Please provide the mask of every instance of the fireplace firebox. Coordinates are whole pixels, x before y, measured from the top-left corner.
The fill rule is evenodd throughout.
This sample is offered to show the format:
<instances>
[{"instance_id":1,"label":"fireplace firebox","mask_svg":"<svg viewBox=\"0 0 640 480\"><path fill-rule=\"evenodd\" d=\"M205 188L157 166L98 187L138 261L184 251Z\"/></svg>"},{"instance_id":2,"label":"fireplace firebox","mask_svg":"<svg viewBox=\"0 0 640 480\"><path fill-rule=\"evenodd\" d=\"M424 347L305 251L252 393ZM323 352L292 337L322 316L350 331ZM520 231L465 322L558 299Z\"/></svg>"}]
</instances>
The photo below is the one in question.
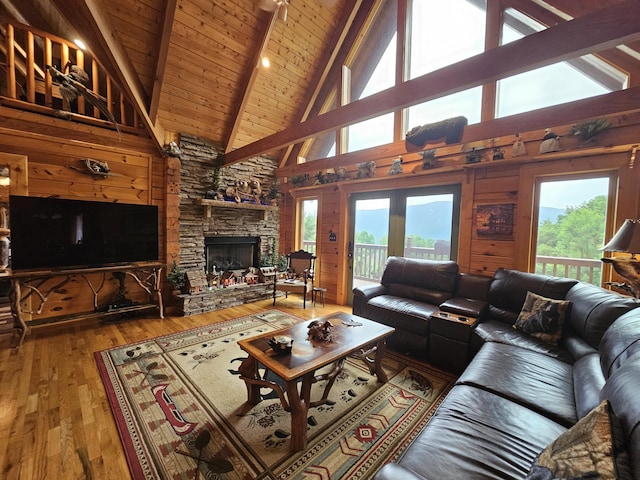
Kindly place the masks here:
<instances>
[{"instance_id":1,"label":"fireplace firebox","mask_svg":"<svg viewBox=\"0 0 640 480\"><path fill-rule=\"evenodd\" d=\"M260 238L251 236L215 236L205 238L205 249L206 271L208 274L214 272L214 266L216 272L223 272L231 270L240 270L259 265Z\"/></svg>"}]
</instances>

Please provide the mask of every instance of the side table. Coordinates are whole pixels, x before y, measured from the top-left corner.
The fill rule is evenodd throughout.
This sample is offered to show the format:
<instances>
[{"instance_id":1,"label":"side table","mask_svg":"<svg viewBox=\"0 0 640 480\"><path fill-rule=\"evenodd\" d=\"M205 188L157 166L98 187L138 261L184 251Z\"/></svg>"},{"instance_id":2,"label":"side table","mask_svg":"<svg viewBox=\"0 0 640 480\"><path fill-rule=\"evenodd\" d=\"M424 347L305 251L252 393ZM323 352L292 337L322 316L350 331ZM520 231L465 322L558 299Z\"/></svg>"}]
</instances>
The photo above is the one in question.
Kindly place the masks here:
<instances>
[{"instance_id":1,"label":"side table","mask_svg":"<svg viewBox=\"0 0 640 480\"><path fill-rule=\"evenodd\" d=\"M430 317L429 360L431 363L448 371L455 373L461 373L467 366L469 359L468 346L471 332L473 327L477 321L477 317L464 316L439 310Z\"/></svg>"}]
</instances>

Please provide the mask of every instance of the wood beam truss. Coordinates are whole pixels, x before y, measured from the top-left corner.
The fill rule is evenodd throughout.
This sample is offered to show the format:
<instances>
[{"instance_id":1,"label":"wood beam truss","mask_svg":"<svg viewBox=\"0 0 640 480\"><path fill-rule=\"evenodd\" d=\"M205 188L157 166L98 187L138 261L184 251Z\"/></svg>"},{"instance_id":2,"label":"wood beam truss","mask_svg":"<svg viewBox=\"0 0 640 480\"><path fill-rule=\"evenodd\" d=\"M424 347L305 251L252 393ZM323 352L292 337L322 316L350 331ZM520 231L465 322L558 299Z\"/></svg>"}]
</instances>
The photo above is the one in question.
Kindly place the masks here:
<instances>
[{"instance_id":1,"label":"wood beam truss","mask_svg":"<svg viewBox=\"0 0 640 480\"><path fill-rule=\"evenodd\" d=\"M225 159L225 164L235 163L251 157L266 153L338 128L403 108L481 85L537 68L610 48L640 39L640 32L637 27L640 22L640 13L635 0L626 0L513 42L423 76L303 122L299 125L276 133L246 146L228 153Z\"/></svg>"}]
</instances>

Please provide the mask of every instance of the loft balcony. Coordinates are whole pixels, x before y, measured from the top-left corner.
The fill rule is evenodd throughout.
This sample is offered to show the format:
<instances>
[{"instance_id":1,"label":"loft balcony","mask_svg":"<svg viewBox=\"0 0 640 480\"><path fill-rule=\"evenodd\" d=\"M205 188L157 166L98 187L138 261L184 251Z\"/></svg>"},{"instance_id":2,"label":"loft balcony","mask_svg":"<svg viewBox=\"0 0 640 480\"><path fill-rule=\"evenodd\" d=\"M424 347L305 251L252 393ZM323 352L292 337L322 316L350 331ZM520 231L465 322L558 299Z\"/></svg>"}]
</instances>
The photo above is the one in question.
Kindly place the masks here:
<instances>
[{"instance_id":1,"label":"loft balcony","mask_svg":"<svg viewBox=\"0 0 640 480\"><path fill-rule=\"evenodd\" d=\"M0 75L0 102L4 106L62 118L105 128L116 129L114 123L101 111L80 95L65 107L59 86L46 66L51 66L64 73L65 66L68 62L81 68L88 74L88 80L84 85L86 89L100 96L106 109L117 123L120 130L131 133L139 133L143 128L136 110L126 97L118 85L98 60L71 42L19 23L2 25L0 33L3 37L0 47L0 61L4 65L5 75Z\"/></svg>"}]
</instances>

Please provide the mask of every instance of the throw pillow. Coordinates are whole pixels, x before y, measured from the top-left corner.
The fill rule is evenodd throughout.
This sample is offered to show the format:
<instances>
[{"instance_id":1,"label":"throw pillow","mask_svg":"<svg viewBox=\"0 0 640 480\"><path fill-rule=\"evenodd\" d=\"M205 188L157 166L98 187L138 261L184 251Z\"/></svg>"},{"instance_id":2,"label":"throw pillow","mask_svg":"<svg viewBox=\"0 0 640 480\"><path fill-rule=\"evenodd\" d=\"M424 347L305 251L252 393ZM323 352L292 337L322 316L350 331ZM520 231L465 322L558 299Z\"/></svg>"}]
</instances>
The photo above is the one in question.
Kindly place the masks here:
<instances>
[{"instance_id":1,"label":"throw pillow","mask_svg":"<svg viewBox=\"0 0 640 480\"><path fill-rule=\"evenodd\" d=\"M566 314L571 302L552 299L540 296L532 292L528 292L521 311L514 325L515 328L551 344L556 345L560 339L562 334L562 328Z\"/></svg>"},{"instance_id":2,"label":"throw pillow","mask_svg":"<svg viewBox=\"0 0 640 480\"><path fill-rule=\"evenodd\" d=\"M525 480L574 480L597 479L601 480L630 479L631 474L628 462L628 456L623 447L623 441L617 419L611 410L608 401L604 400L601 404L580 420L571 428L562 434L542 451L532 466Z\"/></svg>"}]
</instances>

